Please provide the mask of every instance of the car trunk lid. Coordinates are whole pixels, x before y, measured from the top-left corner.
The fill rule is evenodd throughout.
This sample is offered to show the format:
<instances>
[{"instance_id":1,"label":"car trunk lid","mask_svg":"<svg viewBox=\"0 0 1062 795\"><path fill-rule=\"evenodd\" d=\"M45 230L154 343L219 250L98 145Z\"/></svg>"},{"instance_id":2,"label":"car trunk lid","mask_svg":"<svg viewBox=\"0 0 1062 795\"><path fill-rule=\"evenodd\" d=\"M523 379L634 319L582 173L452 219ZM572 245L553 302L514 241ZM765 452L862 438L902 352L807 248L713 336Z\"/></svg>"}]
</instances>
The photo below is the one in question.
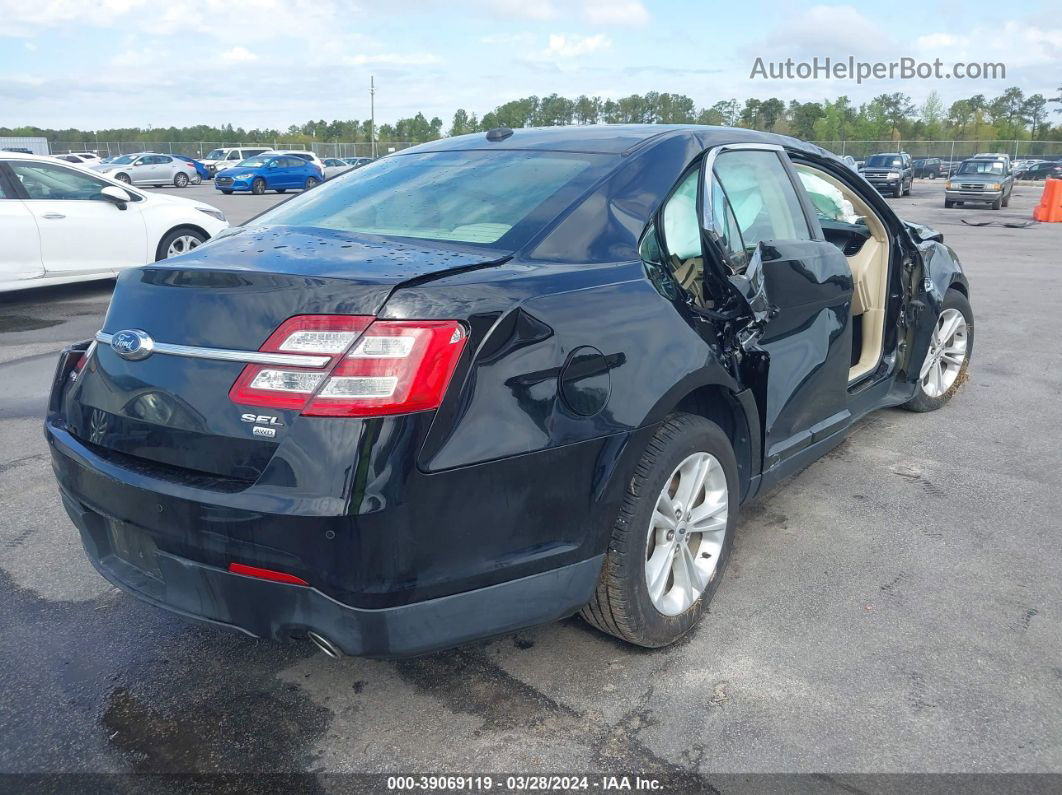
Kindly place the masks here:
<instances>
[{"instance_id":1,"label":"car trunk lid","mask_svg":"<svg viewBox=\"0 0 1062 795\"><path fill-rule=\"evenodd\" d=\"M120 276L95 352L71 391L66 420L74 435L101 448L165 465L250 482L257 478L299 418L298 410L273 409L266 411L233 403L228 394L246 362L196 355L195 348L215 352L255 352L284 321L296 315L377 315L394 289L402 283L462 269L485 266L506 258L504 252L399 242L318 230L269 228L239 230L174 261L126 271ZM103 341L130 342L128 330L148 335L157 349L143 358L129 357ZM193 355L175 354L167 346L191 347Z\"/></svg>"}]
</instances>

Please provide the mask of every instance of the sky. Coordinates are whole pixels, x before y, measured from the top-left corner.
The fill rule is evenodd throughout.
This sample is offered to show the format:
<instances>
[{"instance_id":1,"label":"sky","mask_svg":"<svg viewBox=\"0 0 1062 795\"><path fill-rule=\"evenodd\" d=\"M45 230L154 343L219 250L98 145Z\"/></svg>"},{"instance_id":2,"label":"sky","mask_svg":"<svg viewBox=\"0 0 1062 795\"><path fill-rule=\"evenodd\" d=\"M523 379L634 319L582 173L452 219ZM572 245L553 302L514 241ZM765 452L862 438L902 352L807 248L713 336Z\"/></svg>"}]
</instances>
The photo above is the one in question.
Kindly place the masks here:
<instances>
[{"instance_id":1,"label":"sky","mask_svg":"<svg viewBox=\"0 0 1062 795\"><path fill-rule=\"evenodd\" d=\"M1057 96L1062 82L1062 20L1054 3L971 0L929 0L829 5L760 0L720 3L695 0L377 0L368 2L305 0L0 0L0 125L87 129L205 124L279 128L313 119L366 119L369 115L368 77L375 75L377 123L421 113L442 118L446 129L459 106L481 115L503 102L532 94L591 95L612 98L655 90L690 95L700 108L721 100L776 96L784 100L817 101L846 95L858 103L884 92L903 91L919 102L935 89L946 103L978 92L993 97L1014 84L1026 92ZM810 60L813 56L874 61L900 59L1005 63L1006 79L955 80L766 80L749 78L757 56L767 61Z\"/></svg>"}]
</instances>

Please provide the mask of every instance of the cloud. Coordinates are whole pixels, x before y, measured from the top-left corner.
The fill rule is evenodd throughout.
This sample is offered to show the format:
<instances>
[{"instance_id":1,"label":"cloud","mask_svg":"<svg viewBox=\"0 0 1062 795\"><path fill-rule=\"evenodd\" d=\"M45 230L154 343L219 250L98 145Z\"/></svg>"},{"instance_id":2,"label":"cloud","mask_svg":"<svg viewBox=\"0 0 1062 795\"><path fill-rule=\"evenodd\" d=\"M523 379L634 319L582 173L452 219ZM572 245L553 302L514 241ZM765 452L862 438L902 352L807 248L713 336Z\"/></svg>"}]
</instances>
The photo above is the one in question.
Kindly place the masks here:
<instances>
[{"instance_id":1,"label":"cloud","mask_svg":"<svg viewBox=\"0 0 1062 795\"><path fill-rule=\"evenodd\" d=\"M761 42L746 49L753 57L760 56L774 60L790 57L797 58L853 55L858 58L895 56L901 48L889 34L888 30L865 16L852 5L817 5L786 18Z\"/></svg>"},{"instance_id":2,"label":"cloud","mask_svg":"<svg viewBox=\"0 0 1062 795\"><path fill-rule=\"evenodd\" d=\"M497 15L511 18L536 21L549 21L558 17L558 11L551 0L488 0L488 8Z\"/></svg>"},{"instance_id":3,"label":"cloud","mask_svg":"<svg viewBox=\"0 0 1062 795\"><path fill-rule=\"evenodd\" d=\"M24 48L28 51L33 52L37 50L37 45L34 43L27 40L24 44Z\"/></svg>"},{"instance_id":4,"label":"cloud","mask_svg":"<svg viewBox=\"0 0 1062 795\"><path fill-rule=\"evenodd\" d=\"M241 46L236 46L222 54L221 59L232 62L245 62L254 61L259 58L256 54Z\"/></svg>"},{"instance_id":5,"label":"cloud","mask_svg":"<svg viewBox=\"0 0 1062 795\"><path fill-rule=\"evenodd\" d=\"M622 25L636 25L648 23L650 17L649 13L640 0L584 0L583 15L588 22L597 25L617 24Z\"/></svg>"},{"instance_id":6,"label":"cloud","mask_svg":"<svg viewBox=\"0 0 1062 795\"><path fill-rule=\"evenodd\" d=\"M1011 20L999 26L988 27L978 26L960 33L931 32L916 38L914 56L928 59L939 58L945 62L1003 62L1009 69L1041 65L1056 65L1062 58L1062 26L1050 27Z\"/></svg>"},{"instance_id":7,"label":"cloud","mask_svg":"<svg viewBox=\"0 0 1062 795\"><path fill-rule=\"evenodd\" d=\"M570 59L602 51L611 47L611 40L604 33L588 36L569 34L558 34L554 33L549 35L547 47L536 55L539 59L551 61L561 59Z\"/></svg>"}]
</instances>

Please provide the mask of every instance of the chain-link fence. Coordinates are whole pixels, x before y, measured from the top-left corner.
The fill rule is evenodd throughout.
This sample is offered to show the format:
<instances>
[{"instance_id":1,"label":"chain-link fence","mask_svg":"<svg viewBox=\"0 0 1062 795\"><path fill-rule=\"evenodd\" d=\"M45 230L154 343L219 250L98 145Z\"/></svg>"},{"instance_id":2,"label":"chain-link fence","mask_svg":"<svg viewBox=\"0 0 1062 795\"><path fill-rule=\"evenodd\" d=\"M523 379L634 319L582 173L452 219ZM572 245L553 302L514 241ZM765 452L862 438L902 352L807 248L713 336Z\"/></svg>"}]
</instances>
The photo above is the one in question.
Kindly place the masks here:
<instances>
[{"instance_id":1,"label":"chain-link fence","mask_svg":"<svg viewBox=\"0 0 1062 795\"><path fill-rule=\"evenodd\" d=\"M883 140L873 141L835 140L813 142L839 155L850 155L857 159L863 159L870 155L883 152L906 151L914 157L937 157L947 160L961 160L982 152L1001 152L1009 154L1012 159L1062 159L1062 141L993 140L989 141L952 140L930 141L901 141ZM147 151L183 154L203 159L212 150L225 147L259 147L268 146L274 149L312 150L320 157L360 157L372 155L372 144L368 142L287 142L278 140L269 142L230 142L214 141L168 142L59 141L51 144L52 153L91 151L103 157ZM416 145L416 142L377 142L376 155L383 155Z\"/></svg>"},{"instance_id":2,"label":"chain-link fence","mask_svg":"<svg viewBox=\"0 0 1062 795\"><path fill-rule=\"evenodd\" d=\"M964 140L920 141L869 141L835 140L831 141L814 141L813 143L839 155L850 155L859 161L873 154L903 151L915 158L933 157L951 161L963 160L979 153L1006 153L1013 159L1062 159L1062 142L1054 141L999 140L977 141Z\"/></svg>"},{"instance_id":3,"label":"chain-link fence","mask_svg":"<svg viewBox=\"0 0 1062 795\"><path fill-rule=\"evenodd\" d=\"M178 153L197 158L203 158L214 149L229 147L250 147L259 148L267 146L277 150L307 150L315 152L321 158L363 157L372 156L372 144L368 142L287 142L283 141L251 142L196 141L190 142L129 141L58 141L51 144L51 151L55 154L70 152L94 152L104 157L143 152ZM417 145L413 142L376 142L376 155L382 155Z\"/></svg>"}]
</instances>

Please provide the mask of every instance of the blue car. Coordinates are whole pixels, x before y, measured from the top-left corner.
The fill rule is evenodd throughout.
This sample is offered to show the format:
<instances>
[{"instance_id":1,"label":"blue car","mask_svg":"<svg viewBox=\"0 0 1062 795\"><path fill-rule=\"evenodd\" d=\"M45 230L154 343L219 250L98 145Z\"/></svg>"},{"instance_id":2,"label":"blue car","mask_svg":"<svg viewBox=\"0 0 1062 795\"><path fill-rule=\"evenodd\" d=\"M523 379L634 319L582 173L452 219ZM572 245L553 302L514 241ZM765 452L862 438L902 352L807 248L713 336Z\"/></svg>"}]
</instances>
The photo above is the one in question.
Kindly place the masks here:
<instances>
[{"instance_id":1,"label":"blue car","mask_svg":"<svg viewBox=\"0 0 1062 795\"><path fill-rule=\"evenodd\" d=\"M196 184L200 184L202 180L210 178L210 172L204 164L197 160L189 156L181 154L172 154L173 158L193 164L196 170L198 179L192 181Z\"/></svg>"},{"instance_id":2,"label":"blue car","mask_svg":"<svg viewBox=\"0 0 1062 795\"><path fill-rule=\"evenodd\" d=\"M290 189L308 190L321 182L321 176L316 165L296 156L265 153L242 160L237 166L220 171L216 174L214 182L216 188L226 194L230 194L236 191L245 191L261 195L267 190L274 190L278 193L283 193Z\"/></svg>"}]
</instances>

